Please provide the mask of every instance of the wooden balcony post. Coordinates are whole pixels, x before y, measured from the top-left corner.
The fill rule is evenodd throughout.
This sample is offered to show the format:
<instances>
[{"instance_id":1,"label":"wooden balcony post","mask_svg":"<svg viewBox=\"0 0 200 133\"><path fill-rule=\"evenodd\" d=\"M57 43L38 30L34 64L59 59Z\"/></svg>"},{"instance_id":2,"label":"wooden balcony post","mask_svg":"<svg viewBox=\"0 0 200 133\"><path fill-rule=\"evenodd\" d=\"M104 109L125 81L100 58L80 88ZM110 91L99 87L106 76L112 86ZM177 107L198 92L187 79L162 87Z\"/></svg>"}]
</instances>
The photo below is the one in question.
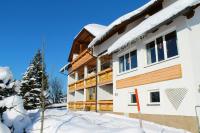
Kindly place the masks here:
<instances>
[{"instance_id":1,"label":"wooden balcony post","mask_svg":"<svg viewBox=\"0 0 200 133\"><path fill-rule=\"evenodd\" d=\"M84 69L84 79L86 79L88 75L88 68L85 64Z\"/></svg>"},{"instance_id":2,"label":"wooden balcony post","mask_svg":"<svg viewBox=\"0 0 200 133\"><path fill-rule=\"evenodd\" d=\"M75 81L78 81L78 73L79 72L75 71Z\"/></svg>"},{"instance_id":3,"label":"wooden balcony post","mask_svg":"<svg viewBox=\"0 0 200 133\"><path fill-rule=\"evenodd\" d=\"M97 59L97 72L100 72L101 70L101 61L99 57Z\"/></svg>"}]
</instances>

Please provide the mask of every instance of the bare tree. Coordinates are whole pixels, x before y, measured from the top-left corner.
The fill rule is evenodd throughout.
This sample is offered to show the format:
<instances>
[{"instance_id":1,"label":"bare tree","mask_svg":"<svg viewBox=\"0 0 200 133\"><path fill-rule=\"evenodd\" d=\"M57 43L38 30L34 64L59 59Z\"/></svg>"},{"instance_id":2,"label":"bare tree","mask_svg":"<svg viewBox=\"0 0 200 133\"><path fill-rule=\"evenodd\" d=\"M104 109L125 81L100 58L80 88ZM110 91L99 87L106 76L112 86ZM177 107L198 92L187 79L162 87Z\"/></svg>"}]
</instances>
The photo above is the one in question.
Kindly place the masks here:
<instances>
[{"instance_id":1,"label":"bare tree","mask_svg":"<svg viewBox=\"0 0 200 133\"><path fill-rule=\"evenodd\" d=\"M50 96L54 104L55 103L61 103L61 99L63 98L63 94L62 91L63 87L62 83L60 79L56 77L54 77L50 82Z\"/></svg>"}]
</instances>

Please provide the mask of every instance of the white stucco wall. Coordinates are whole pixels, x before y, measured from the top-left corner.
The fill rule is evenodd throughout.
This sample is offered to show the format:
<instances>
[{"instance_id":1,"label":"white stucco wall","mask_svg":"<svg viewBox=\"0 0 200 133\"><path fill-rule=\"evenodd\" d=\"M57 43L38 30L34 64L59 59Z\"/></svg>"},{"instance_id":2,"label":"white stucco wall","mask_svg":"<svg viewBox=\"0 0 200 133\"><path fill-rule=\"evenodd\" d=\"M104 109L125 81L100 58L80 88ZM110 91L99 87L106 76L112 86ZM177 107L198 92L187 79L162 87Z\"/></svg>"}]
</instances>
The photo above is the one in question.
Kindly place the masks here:
<instances>
[{"instance_id":1,"label":"white stucco wall","mask_svg":"<svg viewBox=\"0 0 200 133\"><path fill-rule=\"evenodd\" d=\"M78 90L76 91L75 92L75 101L84 101L84 90Z\"/></svg>"},{"instance_id":2,"label":"white stucco wall","mask_svg":"<svg viewBox=\"0 0 200 133\"><path fill-rule=\"evenodd\" d=\"M112 100L113 98L113 88L112 84L108 84L110 85L99 86L97 91L98 91L97 95L98 93L97 97L98 95L98 100Z\"/></svg>"},{"instance_id":3,"label":"white stucco wall","mask_svg":"<svg viewBox=\"0 0 200 133\"><path fill-rule=\"evenodd\" d=\"M74 102L75 100L75 93L69 93L68 91L67 101L70 102Z\"/></svg>"},{"instance_id":4,"label":"white stucco wall","mask_svg":"<svg viewBox=\"0 0 200 133\"><path fill-rule=\"evenodd\" d=\"M192 19L188 20L183 16L176 19L174 22L169 25L162 26L158 31L152 34L147 35L144 39L131 46L129 46L122 50L117 53L113 54L113 70L114 106L114 112L138 113L136 106L129 106L129 94L136 88L138 89L141 106L141 112L147 114L163 114L178 115L195 116L195 106L199 104L199 98L198 88L200 77L199 78L200 68L200 62L197 61L197 59L200 55L198 51L200 47L198 44L198 35L200 35L200 27L199 22L200 12L198 7L195 15ZM179 52L179 56L169 60L161 62L151 66L146 66L146 47L145 49L146 44L150 42L160 36L174 30L177 30L178 46ZM116 80L118 80L152 71L171 66L175 65L180 63L182 66L183 78L174 80L168 81L133 87L121 89L116 89ZM117 73L119 72L118 67L119 69L118 57L137 48L138 52L138 68L134 70L121 74ZM184 88L188 90L188 91L183 101L177 110L173 106L170 102L166 95L165 90L170 88ZM148 90L160 89L161 101L159 106L148 106Z\"/></svg>"}]
</instances>

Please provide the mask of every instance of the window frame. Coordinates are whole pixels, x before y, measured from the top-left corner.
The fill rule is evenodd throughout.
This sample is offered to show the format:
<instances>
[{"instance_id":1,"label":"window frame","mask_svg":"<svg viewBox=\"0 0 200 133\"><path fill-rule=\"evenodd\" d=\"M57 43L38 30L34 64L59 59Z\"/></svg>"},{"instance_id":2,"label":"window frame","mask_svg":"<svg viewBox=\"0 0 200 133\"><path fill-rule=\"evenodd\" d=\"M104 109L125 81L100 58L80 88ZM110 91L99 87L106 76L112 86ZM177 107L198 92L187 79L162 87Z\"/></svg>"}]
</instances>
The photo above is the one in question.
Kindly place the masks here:
<instances>
[{"instance_id":1,"label":"window frame","mask_svg":"<svg viewBox=\"0 0 200 133\"><path fill-rule=\"evenodd\" d=\"M124 55L120 55L122 56L118 57L119 65L119 70L118 72L121 73L125 72L125 56ZM122 65L123 63L122 67L123 66L122 70L120 70L121 69L121 65L120 62L121 64L120 60L121 62L120 58L122 58L123 56L123 61Z\"/></svg>"},{"instance_id":2,"label":"window frame","mask_svg":"<svg viewBox=\"0 0 200 133\"><path fill-rule=\"evenodd\" d=\"M128 52L118 55L118 65L119 71L118 69L118 74L122 74L136 69L138 68L138 51L135 47L135 49L129 50ZM132 63L131 58L131 53L133 52L136 51L136 56L137 66L133 68L131 66ZM123 57L123 63L124 65L123 64L124 70L125 71L120 71L120 58ZM129 68L127 71L126 66L126 55L130 56L129 57Z\"/></svg>"},{"instance_id":3,"label":"window frame","mask_svg":"<svg viewBox=\"0 0 200 133\"><path fill-rule=\"evenodd\" d=\"M161 101L161 93L159 89L154 89L156 90L149 90L148 93L148 105L160 105ZM151 99L151 93L155 93L153 92L159 92L159 102L152 102Z\"/></svg>"},{"instance_id":4,"label":"window frame","mask_svg":"<svg viewBox=\"0 0 200 133\"><path fill-rule=\"evenodd\" d=\"M136 98L136 96L134 92L130 92L129 95L129 101L128 102L130 106L136 106L137 105L137 101L134 102L136 103L132 103L132 95L135 95L135 100Z\"/></svg>"},{"instance_id":5,"label":"window frame","mask_svg":"<svg viewBox=\"0 0 200 133\"><path fill-rule=\"evenodd\" d=\"M164 35L163 37L165 44L165 49L166 51L165 50L166 54L166 59L169 59L175 57L179 55L179 51L178 42L177 31L176 30L171 32L170 32ZM176 38L176 43L177 55L176 55L169 57L168 56L167 45L166 36L173 33L174 32L175 32Z\"/></svg>"},{"instance_id":6,"label":"window frame","mask_svg":"<svg viewBox=\"0 0 200 133\"><path fill-rule=\"evenodd\" d=\"M151 39L150 39L147 41L145 41L146 53L146 65L149 66L162 62L175 58L179 56L179 49L178 40L177 31L178 30L174 29L172 30L171 30L167 32L157 35L155 38ZM167 52L167 43L165 37L167 35L172 33L175 32L176 34L176 43L177 51L177 55L170 57L168 57ZM156 61L152 63L148 63L148 58L147 45L151 43L151 42L155 42ZM164 59L159 61L158 56L158 51L157 47L158 47L157 39L160 39L158 38L162 38L163 42L164 58Z\"/></svg>"}]
</instances>

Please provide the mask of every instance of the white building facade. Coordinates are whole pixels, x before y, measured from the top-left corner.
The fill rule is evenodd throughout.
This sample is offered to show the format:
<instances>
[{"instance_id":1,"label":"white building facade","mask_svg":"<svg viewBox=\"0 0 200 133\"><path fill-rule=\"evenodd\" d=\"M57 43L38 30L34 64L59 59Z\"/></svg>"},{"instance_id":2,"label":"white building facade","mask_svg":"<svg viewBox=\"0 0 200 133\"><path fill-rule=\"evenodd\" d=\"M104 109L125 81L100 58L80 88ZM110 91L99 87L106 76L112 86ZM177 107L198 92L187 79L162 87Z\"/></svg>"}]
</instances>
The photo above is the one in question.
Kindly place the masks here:
<instances>
[{"instance_id":1,"label":"white building facade","mask_svg":"<svg viewBox=\"0 0 200 133\"><path fill-rule=\"evenodd\" d=\"M179 128L183 128L192 132L198 132L198 115L196 112L200 103L200 46L199 42L200 38L200 11L199 0L151 0L151 1L138 10L123 16L109 25L105 31L91 41L88 47L92 48L94 56L98 58L102 56L108 55L112 56L112 84L106 85L97 92L97 100L113 100L113 112L115 113L124 114L136 118L140 117L142 119L162 124ZM138 102L135 93L137 88L141 114L138 113L137 102ZM77 98L84 99L84 92L77 94ZM73 95L68 96L68 100L76 99ZM166 12L171 9L175 9L167 14L161 14ZM170 16L165 18L164 19L163 15ZM109 95L106 95L106 89ZM146 27L147 30L141 29ZM110 90L105 88L113 88ZM157 20L154 19L158 16ZM117 27L119 29L113 29Z\"/></svg>"}]
</instances>

